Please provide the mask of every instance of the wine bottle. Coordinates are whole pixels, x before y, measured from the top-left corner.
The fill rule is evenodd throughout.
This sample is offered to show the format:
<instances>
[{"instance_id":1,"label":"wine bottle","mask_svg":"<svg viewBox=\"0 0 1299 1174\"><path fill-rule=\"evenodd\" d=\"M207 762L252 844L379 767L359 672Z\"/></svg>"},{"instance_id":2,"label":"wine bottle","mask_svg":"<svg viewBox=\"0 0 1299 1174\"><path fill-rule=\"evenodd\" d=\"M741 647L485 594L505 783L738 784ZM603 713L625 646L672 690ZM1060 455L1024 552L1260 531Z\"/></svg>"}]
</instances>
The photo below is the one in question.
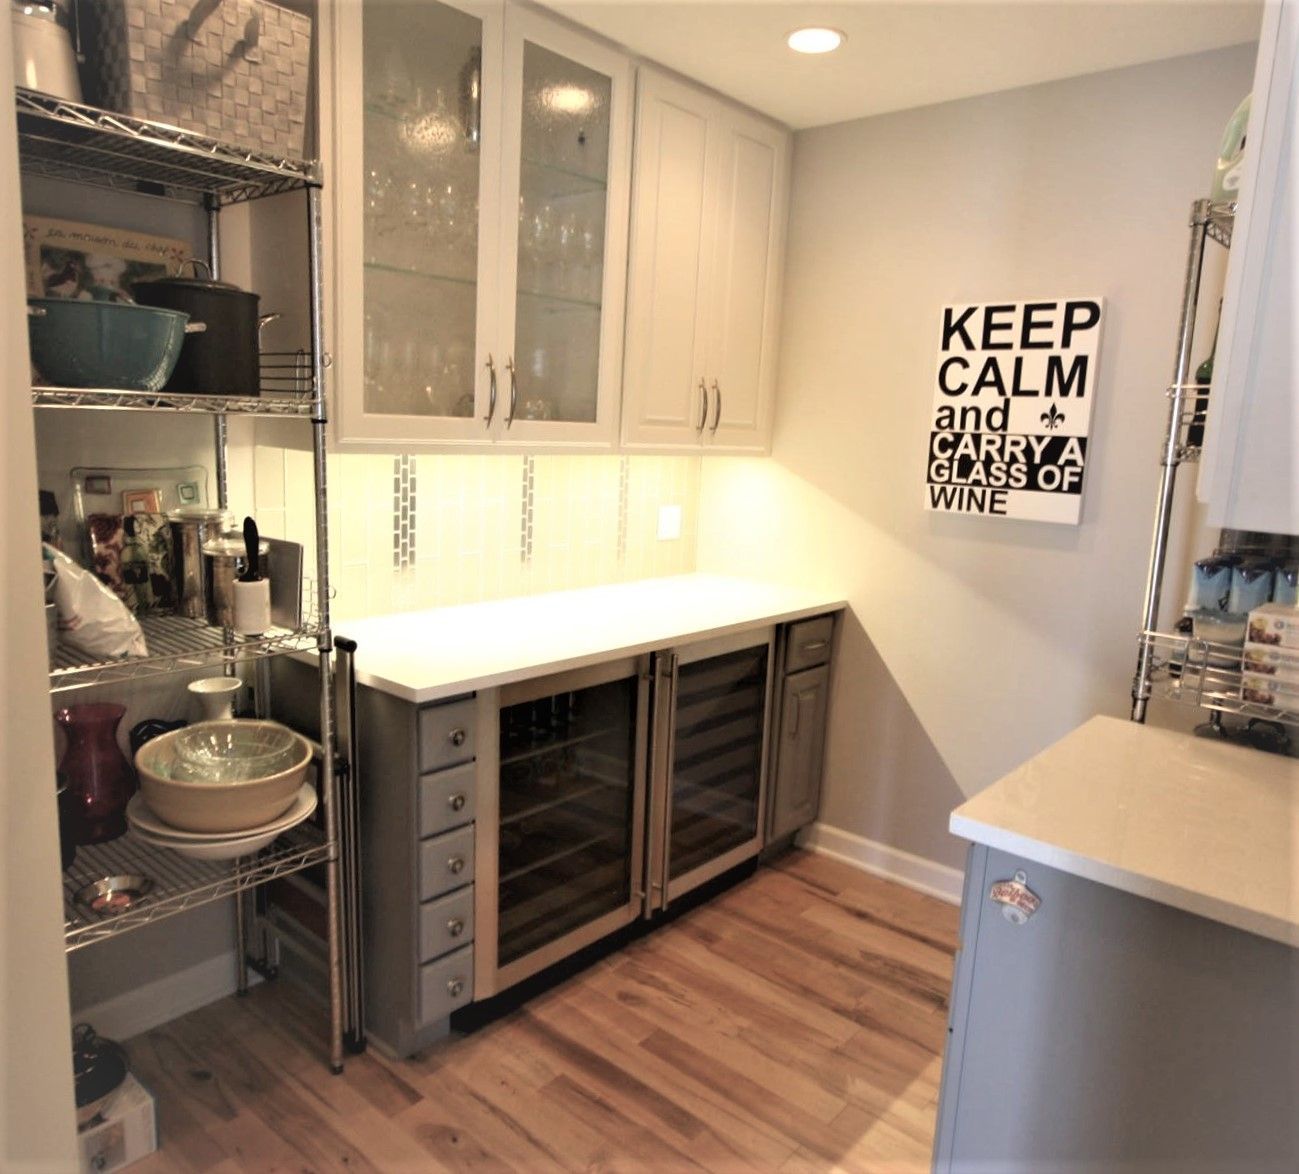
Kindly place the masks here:
<instances>
[{"instance_id":1,"label":"wine bottle","mask_svg":"<svg viewBox=\"0 0 1299 1174\"><path fill-rule=\"evenodd\" d=\"M1191 420L1187 434L1187 445L1198 448L1203 444L1205 422L1207 414L1208 399L1204 394L1196 398ZM1218 317L1210 353L1196 369L1194 379L1196 385L1208 388L1212 381L1218 334L1220 328L1222 303L1220 299L1218 310Z\"/></svg>"}]
</instances>

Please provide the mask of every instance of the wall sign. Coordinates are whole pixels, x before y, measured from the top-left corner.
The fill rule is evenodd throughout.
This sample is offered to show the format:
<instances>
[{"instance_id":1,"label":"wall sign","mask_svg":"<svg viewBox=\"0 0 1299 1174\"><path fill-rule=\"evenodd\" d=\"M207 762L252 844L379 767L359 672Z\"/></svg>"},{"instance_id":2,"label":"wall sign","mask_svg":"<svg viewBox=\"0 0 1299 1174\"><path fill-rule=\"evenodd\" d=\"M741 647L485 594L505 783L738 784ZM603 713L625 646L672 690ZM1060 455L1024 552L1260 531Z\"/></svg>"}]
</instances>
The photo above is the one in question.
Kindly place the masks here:
<instances>
[{"instance_id":1,"label":"wall sign","mask_svg":"<svg viewBox=\"0 0 1299 1174\"><path fill-rule=\"evenodd\" d=\"M1070 524L1079 523L1088 439L1095 394L1103 302L1101 298L1061 298L1025 302L956 305L943 308L927 467L926 510L992 516Z\"/></svg>"}]
</instances>

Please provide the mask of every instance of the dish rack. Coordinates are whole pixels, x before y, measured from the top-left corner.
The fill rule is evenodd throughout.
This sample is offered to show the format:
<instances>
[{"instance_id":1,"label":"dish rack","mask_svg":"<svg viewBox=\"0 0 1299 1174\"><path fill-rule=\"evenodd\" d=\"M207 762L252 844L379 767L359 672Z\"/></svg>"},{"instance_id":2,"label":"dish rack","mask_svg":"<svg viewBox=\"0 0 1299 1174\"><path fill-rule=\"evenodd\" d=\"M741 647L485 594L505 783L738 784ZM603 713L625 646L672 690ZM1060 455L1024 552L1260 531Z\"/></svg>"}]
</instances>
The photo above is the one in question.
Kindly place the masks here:
<instances>
[{"instance_id":1,"label":"dish rack","mask_svg":"<svg viewBox=\"0 0 1299 1174\"><path fill-rule=\"evenodd\" d=\"M1131 720L1143 723L1152 695L1210 710L1211 725L1221 730L1223 714L1235 714L1255 721L1299 725L1299 712L1247 701L1242 697L1242 647L1200 639L1188 632L1159 630L1159 622L1178 469L1183 465L1198 462L1201 453L1196 434L1203 431L1211 386L1193 383L1191 353L1204 257L1210 241L1231 248L1236 203L1198 200L1191 207L1189 244L1172 382L1167 390L1169 408L1161 455L1161 474L1157 494L1154 531L1138 645L1137 665L1132 687ZM1225 532L1220 553L1272 553L1275 542L1291 543L1287 537Z\"/></svg>"},{"instance_id":2,"label":"dish rack","mask_svg":"<svg viewBox=\"0 0 1299 1174\"><path fill-rule=\"evenodd\" d=\"M203 863L123 837L102 845L80 847L65 880L65 945L69 952L217 900L235 897L239 992L247 991L249 964L270 973L266 959L248 957L248 927L259 923L246 898L267 882L312 871L324 877L323 963L328 985L330 1067L341 1073L345 1046L357 1052L365 1046L360 974L360 908L357 893L357 780L351 766L351 643L334 640L330 628L326 472L326 355L323 349L323 302L321 181L316 163L252 152L188 131L21 89L16 92L20 168L27 174L197 204L206 210L207 260L214 279L220 270L220 211L229 205L299 190L304 195L309 249L310 350L262 355L260 386L228 397L33 386L32 403L38 409L87 408L208 414L212 417L217 506L228 502L227 417L234 414L301 418L311 428L316 502L316 568L304 584L303 618L298 627L247 637L172 613L140 617L149 653L145 658L92 660L62 648L48 675L51 694L205 668L231 673L249 663L258 713L270 710L271 658L312 653L319 685L318 721L310 732L318 746L321 817L287 832L259 853L228 863ZM149 876L153 886L128 908L112 915L91 913L73 899L80 886L105 875Z\"/></svg>"}]
</instances>

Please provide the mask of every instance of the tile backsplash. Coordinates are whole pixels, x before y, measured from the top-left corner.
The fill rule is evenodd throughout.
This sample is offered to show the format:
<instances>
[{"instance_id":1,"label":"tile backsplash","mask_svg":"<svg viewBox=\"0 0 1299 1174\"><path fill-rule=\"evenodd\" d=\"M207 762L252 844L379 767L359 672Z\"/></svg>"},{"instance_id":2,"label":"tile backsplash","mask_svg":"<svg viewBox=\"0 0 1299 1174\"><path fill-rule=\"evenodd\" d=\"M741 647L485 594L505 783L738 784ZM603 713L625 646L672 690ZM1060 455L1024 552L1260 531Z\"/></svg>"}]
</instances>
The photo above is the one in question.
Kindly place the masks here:
<instances>
[{"instance_id":1,"label":"tile backsplash","mask_svg":"<svg viewBox=\"0 0 1299 1174\"><path fill-rule=\"evenodd\" d=\"M699 457L331 454L327 462L331 580L335 591L333 612L335 620L690 572L695 569L700 465ZM309 452L259 445L253 451L254 508L263 533L304 543L308 573L316 565L312 464ZM681 511L681 537L662 541L657 536L660 507L677 506Z\"/></svg>"}]
</instances>

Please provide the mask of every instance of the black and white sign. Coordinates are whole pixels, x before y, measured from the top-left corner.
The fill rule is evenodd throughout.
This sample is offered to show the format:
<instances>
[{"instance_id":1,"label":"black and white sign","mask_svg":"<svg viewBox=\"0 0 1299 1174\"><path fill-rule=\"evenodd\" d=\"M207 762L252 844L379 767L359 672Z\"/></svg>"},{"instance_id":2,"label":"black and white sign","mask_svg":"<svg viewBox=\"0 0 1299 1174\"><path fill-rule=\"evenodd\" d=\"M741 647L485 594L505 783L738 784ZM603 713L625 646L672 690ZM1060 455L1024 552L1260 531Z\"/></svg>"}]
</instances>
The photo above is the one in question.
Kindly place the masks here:
<instances>
[{"instance_id":1,"label":"black and white sign","mask_svg":"<svg viewBox=\"0 0 1299 1174\"><path fill-rule=\"evenodd\" d=\"M1094 401L1103 307L1100 297L947 306L943 308L927 467L926 510L986 515L1069 524L1079 523L1089 431Z\"/></svg>"}]
</instances>

